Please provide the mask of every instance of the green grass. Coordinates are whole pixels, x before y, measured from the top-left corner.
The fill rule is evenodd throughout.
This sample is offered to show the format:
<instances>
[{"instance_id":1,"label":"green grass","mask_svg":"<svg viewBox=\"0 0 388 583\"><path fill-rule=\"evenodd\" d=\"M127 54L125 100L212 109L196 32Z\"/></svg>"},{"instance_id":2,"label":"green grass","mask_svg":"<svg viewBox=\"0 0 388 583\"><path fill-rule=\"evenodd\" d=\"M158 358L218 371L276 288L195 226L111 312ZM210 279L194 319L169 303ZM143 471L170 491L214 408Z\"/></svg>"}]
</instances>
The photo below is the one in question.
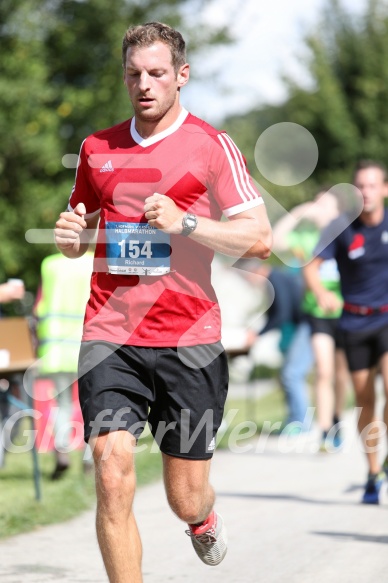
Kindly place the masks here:
<instances>
[{"instance_id":1,"label":"green grass","mask_svg":"<svg viewBox=\"0 0 388 583\"><path fill-rule=\"evenodd\" d=\"M31 453L7 453L4 467L0 469L0 539L16 534L33 530L41 526L60 522L72 518L81 512L94 506L95 498L94 479L92 475L84 475L82 468L82 452L71 452L71 468L60 480L51 481L50 476L53 470L54 462L54 457L52 453L42 454L38 456L41 473L41 501L36 501L33 478L32 459ZM139 487L161 476L161 454L150 454L148 446L146 451L136 454L136 462L138 483Z\"/></svg>"},{"instance_id":2,"label":"green grass","mask_svg":"<svg viewBox=\"0 0 388 583\"><path fill-rule=\"evenodd\" d=\"M31 453L10 453L6 455L5 467L0 470L0 538L31 530L37 527L57 522L71 518L80 512L92 506L94 499L94 485L92 479L84 476L82 472L81 455L76 452L72 454L72 467L61 480L52 482L49 476L53 469L54 461L52 454L39 454L39 463L42 473L40 482L42 495L42 501L36 501L33 479L32 460Z\"/></svg>"},{"instance_id":3,"label":"green grass","mask_svg":"<svg viewBox=\"0 0 388 583\"><path fill-rule=\"evenodd\" d=\"M283 424L286 416L286 409L284 399L284 395L281 389L278 388L261 397L257 398L250 397L238 399L232 398L228 398L226 404L224 417L227 421L228 425L226 430L219 442L218 447L223 448L227 448L231 436L239 437L240 440L268 430L268 424L272 425L279 422Z\"/></svg>"}]
</instances>

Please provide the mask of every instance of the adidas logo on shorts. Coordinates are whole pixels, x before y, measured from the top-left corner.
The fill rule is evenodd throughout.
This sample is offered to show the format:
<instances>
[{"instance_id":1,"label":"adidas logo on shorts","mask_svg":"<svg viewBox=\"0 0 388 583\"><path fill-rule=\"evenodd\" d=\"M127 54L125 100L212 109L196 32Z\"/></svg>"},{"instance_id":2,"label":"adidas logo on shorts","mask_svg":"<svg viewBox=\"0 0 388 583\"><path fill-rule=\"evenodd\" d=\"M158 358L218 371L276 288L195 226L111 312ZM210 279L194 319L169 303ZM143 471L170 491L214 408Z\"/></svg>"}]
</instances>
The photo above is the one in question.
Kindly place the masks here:
<instances>
[{"instance_id":1,"label":"adidas logo on shorts","mask_svg":"<svg viewBox=\"0 0 388 583\"><path fill-rule=\"evenodd\" d=\"M216 446L215 439L214 437L213 437L207 449L209 450L207 451L214 451Z\"/></svg>"}]
</instances>

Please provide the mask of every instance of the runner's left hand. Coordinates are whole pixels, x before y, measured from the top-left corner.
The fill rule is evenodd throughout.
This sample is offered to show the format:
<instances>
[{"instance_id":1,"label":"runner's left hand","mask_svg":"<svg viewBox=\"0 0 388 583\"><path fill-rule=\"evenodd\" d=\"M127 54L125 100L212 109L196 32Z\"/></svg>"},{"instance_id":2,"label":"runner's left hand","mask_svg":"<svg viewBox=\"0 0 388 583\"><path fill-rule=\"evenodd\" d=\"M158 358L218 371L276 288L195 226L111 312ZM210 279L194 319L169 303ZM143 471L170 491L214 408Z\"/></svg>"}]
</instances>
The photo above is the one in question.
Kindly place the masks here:
<instances>
[{"instance_id":1,"label":"runner's left hand","mask_svg":"<svg viewBox=\"0 0 388 583\"><path fill-rule=\"evenodd\" d=\"M146 199L144 207L145 218L147 219L150 226L155 227L169 234L180 234L182 231L182 220L185 213L179 208L171 198L165 195L157 193L155 193Z\"/></svg>"}]
</instances>

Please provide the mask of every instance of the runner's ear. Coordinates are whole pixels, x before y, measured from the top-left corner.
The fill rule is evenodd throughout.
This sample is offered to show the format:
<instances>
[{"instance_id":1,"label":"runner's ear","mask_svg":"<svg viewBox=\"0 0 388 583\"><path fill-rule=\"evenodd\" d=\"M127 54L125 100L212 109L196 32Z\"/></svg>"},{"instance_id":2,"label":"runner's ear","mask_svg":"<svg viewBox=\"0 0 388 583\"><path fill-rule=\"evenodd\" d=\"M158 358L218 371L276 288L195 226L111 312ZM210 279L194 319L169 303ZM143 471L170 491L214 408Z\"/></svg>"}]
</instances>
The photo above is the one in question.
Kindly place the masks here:
<instances>
[{"instance_id":1,"label":"runner's ear","mask_svg":"<svg viewBox=\"0 0 388 583\"><path fill-rule=\"evenodd\" d=\"M180 68L177 75L178 86L179 88L183 86L187 83L189 79L190 65L187 63L180 67Z\"/></svg>"}]
</instances>

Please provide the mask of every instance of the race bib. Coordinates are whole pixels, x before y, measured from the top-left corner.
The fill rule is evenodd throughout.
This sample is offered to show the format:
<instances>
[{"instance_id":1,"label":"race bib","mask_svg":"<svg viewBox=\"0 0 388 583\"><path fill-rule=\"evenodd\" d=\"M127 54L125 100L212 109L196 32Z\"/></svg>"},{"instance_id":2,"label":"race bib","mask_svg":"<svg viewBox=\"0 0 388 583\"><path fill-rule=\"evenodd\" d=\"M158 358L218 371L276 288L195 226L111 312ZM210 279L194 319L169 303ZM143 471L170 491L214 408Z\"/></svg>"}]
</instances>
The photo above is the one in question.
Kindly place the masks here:
<instances>
[{"instance_id":1,"label":"race bib","mask_svg":"<svg viewBox=\"0 0 388 583\"><path fill-rule=\"evenodd\" d=\"M170 235L154 227L149 226L148 223L136 223L106 222L106 254L109 273L122 275L159 276L170 272L170 257L171 253L170 240Z\"/></svg>"}]
</instances>

